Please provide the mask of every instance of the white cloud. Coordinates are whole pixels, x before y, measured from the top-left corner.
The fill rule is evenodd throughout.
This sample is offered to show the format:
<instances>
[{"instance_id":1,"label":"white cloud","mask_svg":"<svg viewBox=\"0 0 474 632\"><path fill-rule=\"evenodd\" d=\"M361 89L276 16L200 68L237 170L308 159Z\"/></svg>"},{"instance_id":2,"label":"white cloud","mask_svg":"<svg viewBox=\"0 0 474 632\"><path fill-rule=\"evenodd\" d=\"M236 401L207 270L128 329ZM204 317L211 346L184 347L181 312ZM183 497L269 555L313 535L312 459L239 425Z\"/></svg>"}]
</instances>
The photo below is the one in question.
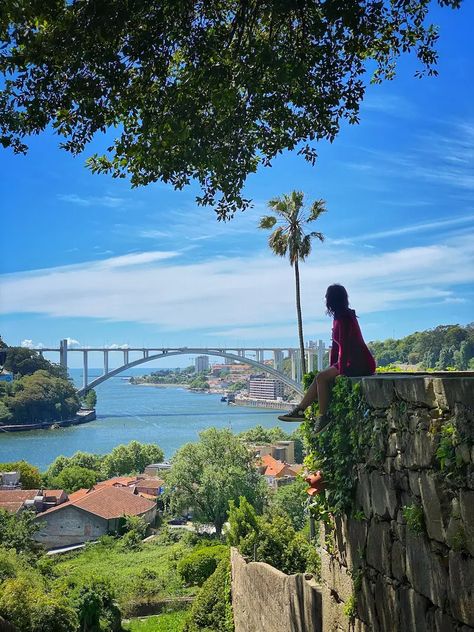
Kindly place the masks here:
<instances>
[{"instance_id":1,"label":"white cloud","mask_svg":"<svg viewBox=\"0 0 474 632\"><path fill-rule=\"evenodd\" d=\"M40 342L38 343L34 343L33 340L29 339L25 339L22 341L20 346L25 348L32 349L39 349L37 350L44 348L44 344Z\"/></svg>"},{"instance_id":2,"label":"white cloud","mask_svg":"<svg viewBox=\"0 0 474 632\"><path fill-rule=\"evenodd\" d=\"M110 195L94 196L83 196L73 193L67 194L58 194L58 200L83 207L100 206L110 208L118 208L124 205L125 199Z\"/></svg>"},{"instance_id":3,"label":"white cloud","mask_svg":"<svg viewBox=\"0 0 474 632\"><path fill-rule=\"evenodd\" d=\"M122 349L126 350L131 346L128 344L120 344L114 343L109 345L108 345L105 347L111 350Z\"/></svg>"},{"instance_id":4,"label":"white cloud","mask_svg":"<svg viewBox=\"0 0 474 632\"><path fill-rule=\"evenodd\" d=\"M79 346L80 346L80 342L77 340L73 338L68 337L66 338L68 347Z\"/></svg>"},{"instance_id":5,"label":"white cloud","mask_svg":"<svg viewBox=\"0 0 474 632\"><path fill-rule=\"evenodd\" d=\"M163 332L170 331L186 334L220 337L230 343L238 337L269 341L284 335L294 335L295 310L293 271L285 260L266 254L261 256L216 258L210 261L180 264L169 261L176 254L151 251L71 266L3 276L1 313L36 313L54 317L77 317L152 324ZM324 321L328 332L330 327L325 315L324 296L327 284L341 282L348 288L353 304L360 314L411 307L423 307L430 303L459 298L458 286L474 283L474 238L468 234L455 239L422 247L400 249L384 253L323 245L319 251L320 258L313 257L301 267L304 313L306 319L308 337L322 332Z\"/></svg>"}]
</instances>

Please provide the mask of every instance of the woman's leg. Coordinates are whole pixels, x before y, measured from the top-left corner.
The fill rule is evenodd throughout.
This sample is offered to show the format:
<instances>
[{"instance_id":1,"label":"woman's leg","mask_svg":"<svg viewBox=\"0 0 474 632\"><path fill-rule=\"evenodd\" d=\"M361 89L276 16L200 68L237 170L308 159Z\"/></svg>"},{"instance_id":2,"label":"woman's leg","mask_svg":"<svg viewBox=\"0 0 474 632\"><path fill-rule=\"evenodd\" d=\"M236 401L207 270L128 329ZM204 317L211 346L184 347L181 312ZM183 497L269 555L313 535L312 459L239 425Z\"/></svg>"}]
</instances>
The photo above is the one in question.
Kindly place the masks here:
<instances>
[{"instance_id":1,"label":"woman's leg","mask_svg":"<svg viewBox=\"0 0 474 632\"><path fill-rule=\"evenodd\" d=\"M322 416L327 413L331 389L336 377L339 373L336 367L332 366L327 369L317 374L316 379L318 392L319 410Z\"/></svg>"},{"instance_id":2,"label":"woman's leg","mask_svg":"<svg viewBox=\"0 0 474 632\"><path fill-rule=\"evenodd\" d=\"M319 401L319 407L321 415L326 413L329 400L330 388L335 379L338 374L338 370L332 366L317 374L300 403L298 407L304 410L314 402Z\"/></svg>"}]
</instances>

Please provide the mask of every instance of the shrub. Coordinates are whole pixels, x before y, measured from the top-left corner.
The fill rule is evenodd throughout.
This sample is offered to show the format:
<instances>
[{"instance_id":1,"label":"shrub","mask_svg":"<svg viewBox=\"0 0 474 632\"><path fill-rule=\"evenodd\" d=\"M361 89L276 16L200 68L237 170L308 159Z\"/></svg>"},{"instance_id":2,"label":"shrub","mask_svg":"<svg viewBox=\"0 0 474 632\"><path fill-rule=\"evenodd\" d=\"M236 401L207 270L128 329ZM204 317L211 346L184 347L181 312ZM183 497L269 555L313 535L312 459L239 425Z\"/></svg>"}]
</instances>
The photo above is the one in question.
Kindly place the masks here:
<instances>
[{"instance_id":1,"label":"shrub","mask_svg":"<svg viewBox=\"0 0 474 632\"><path fill-rule=\"evenodd\" d=\"M209 546L199 548L182 558L177 565L177 569L184 582L188 584L194 584L201 585L213 574L221 560L229 556L229 550L227 546L223 545Z\"/></svg>"},{"instance_id":2,"label":"shrub","mask_svg":"<svg viewBox=\"0 0 474 632\"><path fill-rule=\"evenodd\" d=\"M191 608L188 618L183 627L183 632L234 632L233 616L231 600L231 580L230 559L225 559L220 562L215 571L204 583Z\"/></svg>"}]
</instances>

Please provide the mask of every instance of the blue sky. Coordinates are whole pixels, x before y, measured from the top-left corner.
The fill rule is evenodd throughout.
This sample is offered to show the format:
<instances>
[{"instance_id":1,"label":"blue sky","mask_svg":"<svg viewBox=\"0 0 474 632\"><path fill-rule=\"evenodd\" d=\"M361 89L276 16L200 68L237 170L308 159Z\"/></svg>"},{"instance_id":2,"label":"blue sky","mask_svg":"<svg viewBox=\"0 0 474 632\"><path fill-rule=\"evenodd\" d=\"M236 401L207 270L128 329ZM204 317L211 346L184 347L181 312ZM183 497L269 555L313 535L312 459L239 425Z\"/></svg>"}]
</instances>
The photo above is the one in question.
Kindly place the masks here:
<instances>
[{"instance_id":1,"label":"blue sky","mask_svg":"<svg viewBox=\"0 0 474 632\"><path fill-rule=\"evenodd\" d=\"M474 240L474 42L470 28L474 21L474 4L467 1L460 11L435 9L431 16L441 27L439 77L415 80L416 60L404 58L394 81L368 88L359 126L345 126L333 145L321 144L315 168L292 152L275 159L272 169L262 169L248 179L245 192L256 205L225 224L216 222L213 211L195 205L196 186L178 192L161 183L133 191L127 182L90 174L83 163L94 147L77 159L58 148L58 139L51 133L32 139L27 157L0 150L0 193L2 240L0 271L0 332L7 343L55 346L66 336L84 345L172 346L296 345L293 273L288 263L269 254L266 233L255 228L269 198L298 188L304 191L308 199L325 198L328 210L318 223L326 238L325 244L315 243L312 255L302 268L305 338L329 340L330 322L324 312L323 300L326 286L336 281L345 284L367 340L382 339L444 324L473 322Z\"/></svg>"}]
</instances>

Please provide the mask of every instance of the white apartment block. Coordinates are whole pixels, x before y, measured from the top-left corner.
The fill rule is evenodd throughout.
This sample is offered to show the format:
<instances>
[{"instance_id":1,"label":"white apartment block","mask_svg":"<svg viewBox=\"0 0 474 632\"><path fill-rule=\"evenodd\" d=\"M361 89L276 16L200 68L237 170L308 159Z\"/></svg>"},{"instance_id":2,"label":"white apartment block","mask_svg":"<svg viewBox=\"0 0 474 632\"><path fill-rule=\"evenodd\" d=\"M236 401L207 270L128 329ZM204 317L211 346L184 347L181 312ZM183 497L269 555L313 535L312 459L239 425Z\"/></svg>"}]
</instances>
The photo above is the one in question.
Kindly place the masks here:
<instances>
[{"instance_id":1,"label":"white apartment block","mask_svg":"<svg viewBox=\"0 0 474 632\"><path fill-rule=\"evenodd\" d=\"M209 368L209 357L206 355L201 355L196 357L195 362L195 369L196 373L204 372L208 372Z\"/></svg>"},{"instance_id":2,"label":"white apartment block","mask_svg":"<svg viewBox=\"0 0 474 632\"><path fill-rule=\"evenodd\" d=\"M260 399L276 399L283 396L284 392L284 385L282 381L278 380L262 378L258 378L249 380L249 397Z\"/></svg>"}]
</instances>

